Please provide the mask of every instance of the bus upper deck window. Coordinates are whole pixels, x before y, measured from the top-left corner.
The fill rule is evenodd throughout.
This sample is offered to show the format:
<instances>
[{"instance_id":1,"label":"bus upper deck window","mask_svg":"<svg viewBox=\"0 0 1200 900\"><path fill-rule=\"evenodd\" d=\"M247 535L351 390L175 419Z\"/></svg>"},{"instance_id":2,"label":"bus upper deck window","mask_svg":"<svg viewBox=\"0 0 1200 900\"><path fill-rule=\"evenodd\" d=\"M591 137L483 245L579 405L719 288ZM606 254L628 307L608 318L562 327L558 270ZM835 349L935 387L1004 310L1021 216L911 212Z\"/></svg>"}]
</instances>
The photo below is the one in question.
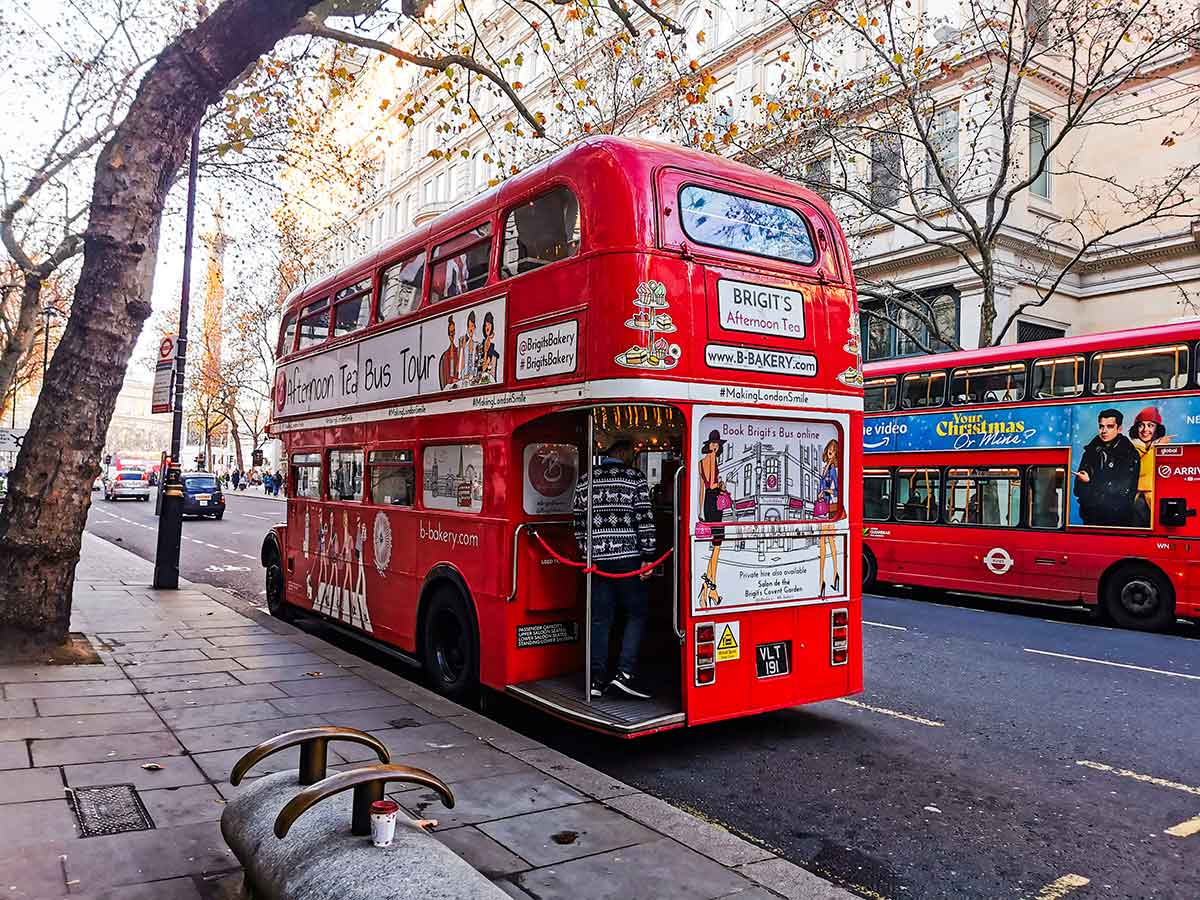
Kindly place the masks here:
<instances>
[{"instance_id":1,"label":"bus upper deck window","mask_svg":"<svg viewBox=\"0 0 1200 900\"><path fill-rule=\"evenodd\" d=\"M512 210L506 217L504 228L504 243L501 262L501 277L511 277L573 256L578 252L580 243L580 213L578 201L573 192L563 186L558 186L529 202Z\"/></svg>"},{"instance_id":2,"label":"bus upper deck window","mask_svg":"<svg viewBox=\"0 0 1200 900\"><path fill-rule=\"evenodd\" d=\"M959 405L981 403L1001 403L1018 401L1024 399L1025 383L1025 364L1021 362L959 368L953 371L950 390L952 404Z\"/></svg>"},{"instance_id":3,"label":"bus upper deck window","mask_svg":"<svg viewBox=\"0 0 1200 900\"><path fill-rule=\"evenodd\" d=\"M431 275L430 300L434 302L456 296L484 285L487 281L491 249L491 222L485 222L472 229L434 248Z\"/></svg>"},{"instance_id":4,"label":"bus upper deck window","mask_svg":"<svg viewBox=\"0 0 1200 900\"><path fill-rule=\"evenodd\" d=\"M864 387L864 408L865 412L889 411L895 409L897 396L897 379L893 377L866 380Z\"/></svg>"},{"instance_id":5,"label":"bus upper deck window","mask_svg":"<svg viewBox=\"0 0 1200 900\"><path fill-rule=\"evenodd\" d=\"M1058 357L1037 359L1032 365L1030 392L1033 399L1042 399L1080 396L1084 390L1086 363L1085 357L1081 355L1068 355Z\"/></svg>"},{"instance_id":6,"label":"bus upper deck window","mask_svg":"<svg viewBox=\"0 0 1200 900\"><path fill-rule=\"evenodd\" d=\"M1091 387L1095 394L1106 394L1158 390L1176 390L1186 387L1190 363L1188 344L1175 344L1148 348L1099 352L1093 355L1091 370Z\"/></svg>"},{"instance_id":7,"label":"bus upper deck window","mask_svg":"<svg viewBox=\"0 0 1200 900\"><path fill-rule=\"evenodd\" d=\"M367 326L370 314L370 298L371 280L368 278L339 290L335 296L335 303L333 336L337 337L352 333Z\"/></svg>"},{"instance_id":8,"label":"bus upper deck window","mask_svg":"<svg viewBox=\"0 0 1200 900\"><path fill-rule=\"evenodd\" d=\"M288 314L284 319L281 331L281 338L276 352L281 356L291 352L296 328L296 315L294 312Z\"/></svg>"},{"instance_id":9,"label":"bus upper deck window","mask_svg":"<svg viewBox=\"0 0 1200 900\"><path fill-rule=\"evenodd\" d=\"M381 276L381 284L378 321L386 321L415 312L421 306L425 268L425 255L422 251L384 270Z\"/></svg>"},{"instance_id":10,"label":"bus upper deck window","mask_svg":"<svg viewBox=\"0 0 1200 900\"><path fill-rule=\"evenodd\" d=\"M789 208L768 202L695 185L688 185L681 189L679 197L681 224L686 235L698 243L736 252L756 255L802 265L812 265L816 256L808 224L799 213Z\"/></svg>"},{"instance_id":11,"label":"bus upper deck window","mask_svg":"<svg viewBox=\"0 0 1200 900\"><path fill-rule=\"evenodd\" d=\"M328 337L329 329L329 298L324 298L305 307L302 312L299 324L299 348L301 349L321 343Z\"/></svg>"},{"instance_id":12,"label":"bus upper deck window","mask_svg":"<svg viewBox=\"0 0 1200 900\"><path fill-rule=\"evenodd\" d=\"M900 404L902 409L915 409L940 407L945 403L946 377L945 372L930 372L928 373L915 373L904 376L900 396Z\"/></svg>"}]
</instances>

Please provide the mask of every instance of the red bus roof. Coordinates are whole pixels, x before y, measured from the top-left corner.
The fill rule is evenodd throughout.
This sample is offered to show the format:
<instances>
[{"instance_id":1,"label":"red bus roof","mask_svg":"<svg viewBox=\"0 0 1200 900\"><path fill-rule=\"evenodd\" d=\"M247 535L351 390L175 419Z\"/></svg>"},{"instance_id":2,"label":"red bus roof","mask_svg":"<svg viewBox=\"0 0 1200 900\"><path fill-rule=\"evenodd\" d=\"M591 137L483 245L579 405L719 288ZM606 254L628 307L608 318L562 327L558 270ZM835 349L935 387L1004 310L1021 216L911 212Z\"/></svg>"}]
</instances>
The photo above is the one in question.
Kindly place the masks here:
<instances>
[{"instance_id":1,"label":"red bus roof","mask_svg":"<svg viewBox=\"0 0 1200 900\"><path fill-rule=\"evenodd\" d=\"M864 366L864 377L869 378L918 372L943 370L961 366L985 364L1130 347L1145 346L1200 338L1200 317L1183 321L1134 329L1080 335L1048 340L1010 344L986 348L895 359L869 363Z\"/></svg>"},{"instance_id":2,"label":"red bus roof","mask_svg":"<svg viewBox=\"0 0 1200 900\"><path fill-rule=\"evenodd\" d=\"M585 139L458 206L292 293L285 302L285 310L293 309L331 290L364 277L375 267L403 257L440 238L449 237L501 208L508 208L558 182L591 187L594 195L605 197L603 217L585 208L587 240L592 247L619 247L653 239L656 223L655 196L655 173L665 166L697 171L735 183L752 184L754 188L802 200L818 208L832 232L830 244L835 250L845 242L834 214L819 195L796 184L741 163L713 155L644 139L601 136ZM839 262L848 269L848 259Z\"/></svg>"}]
</instances>

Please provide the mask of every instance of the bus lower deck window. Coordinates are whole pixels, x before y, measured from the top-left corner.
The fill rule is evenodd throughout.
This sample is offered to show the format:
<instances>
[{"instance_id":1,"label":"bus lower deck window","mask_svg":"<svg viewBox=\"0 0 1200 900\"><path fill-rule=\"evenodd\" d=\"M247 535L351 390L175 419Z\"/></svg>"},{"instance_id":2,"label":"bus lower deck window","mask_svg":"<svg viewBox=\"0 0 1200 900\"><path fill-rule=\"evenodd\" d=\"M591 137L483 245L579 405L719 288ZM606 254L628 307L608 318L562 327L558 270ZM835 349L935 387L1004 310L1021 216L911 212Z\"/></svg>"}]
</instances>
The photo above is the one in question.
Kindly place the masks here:
<instances>
[{"instance_id":1,"label":"bus lower deck window","mask_svg":"<svg viewBox=\"0 0 1200 900\"><path fill-rule=\"evenodd\" d=\"M362 499L362 482L363 471L361 450L335 450L329 452L329 499L355 501Z\"/></svg>"},{"instance_id":2,"label":"bus lower deck window","mask_svg":"<svg viewBox=\"0 0 1200 900\"><path fill-rule=\"evenodd\" d=\"M415 469L411 450L400 450L396 451L372 451L369 456L369 472L370 496L373 503L394 506L410 507L414 505L415 485Z\"/></svg>"},{"instance_id":3,"label":"bus lower deck window","mask_svg":"<svg viewBox=\"0 0 1200 900\"><path fill-rule=\"evenodd\" d=\"M974 468L952 468L947 471L946 484L946 521L951 524L984 525L1003 527L1016 527L1020 520L1021 475L1019 469L1014 467L978 467Z\"/></svg>"},{"instance_id":4,"label":"bus lower deck window","mask_svg":"<svg viewBox=\"0 0 1200 900\"><path fill-rule=\"evenodd\" d=\"M864 471L863 513L865 519L879 521L887 520L890 516L892 504L891 489L891 472L887 469L869 469Z\"/></svg>"},{"instance_id":5,"label":"bus lower deck window","mask_svg":"<svg viewBox=\"0 0 1200 900\"><path fill-rule=\"evenodd\" d=\"M894 515L897 520L919 522L936 522L939 516L941 487L941 474L938 468L898 468L894 482Z\"/></svg>"}]
</instances>

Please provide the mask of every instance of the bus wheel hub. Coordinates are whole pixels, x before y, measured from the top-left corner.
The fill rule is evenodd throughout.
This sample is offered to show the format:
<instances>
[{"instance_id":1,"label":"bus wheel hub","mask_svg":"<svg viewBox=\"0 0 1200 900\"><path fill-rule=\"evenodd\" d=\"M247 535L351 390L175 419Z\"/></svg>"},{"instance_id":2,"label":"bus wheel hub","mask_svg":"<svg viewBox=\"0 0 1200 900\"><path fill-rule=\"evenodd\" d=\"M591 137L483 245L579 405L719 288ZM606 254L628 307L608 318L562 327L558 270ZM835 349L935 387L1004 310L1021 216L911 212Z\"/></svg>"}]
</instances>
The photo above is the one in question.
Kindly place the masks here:
<instances>
[{"instance_id":1,"label":"bus wheel hub","mask_svg":"<svg viewBox=\"0 0 1200 900\"><path fill-rule=\"evenodd\" d=\"M1147 580L1135 579L1128 582L1121 591L1121 603L1131 614L1144 615L1151 613L1157 606L1159 601L1157 588Z\"/></svg>"}]
</instances>

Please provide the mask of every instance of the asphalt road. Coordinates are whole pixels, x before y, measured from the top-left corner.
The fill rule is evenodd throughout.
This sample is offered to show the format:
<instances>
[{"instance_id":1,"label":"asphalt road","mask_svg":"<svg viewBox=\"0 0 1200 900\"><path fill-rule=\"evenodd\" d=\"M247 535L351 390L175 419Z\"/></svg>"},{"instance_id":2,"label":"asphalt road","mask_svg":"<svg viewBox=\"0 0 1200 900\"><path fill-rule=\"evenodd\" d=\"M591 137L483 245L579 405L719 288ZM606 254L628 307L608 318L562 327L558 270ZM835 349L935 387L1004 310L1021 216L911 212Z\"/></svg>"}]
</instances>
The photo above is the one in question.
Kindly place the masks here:
<instances>
[{"instance_id":1,"label":"asphalt road","mask_svg":"<svg viewBox=\"0 0 1200 900\"><path fill-rule=\"evenodd\" d=\"M626 742L596 738L509 702L489 703L489 714L587 763L780 850L789 858L870 898L1029 898L1035 900L1110 898L1200 898L1200 629L1182 622L1170 635L1146 635L1099 626L1079 611L960 596L954 606L896 593L864 599L866 691L854 698ZM279 502L234 496L223 521L185 522L183 577L214 583L260 603L262 586L256 553L264 531L284 510ZM88 529L149 559L154 555L153 505L100 503L93 506Z\"/></svg>"}]
</instances>

